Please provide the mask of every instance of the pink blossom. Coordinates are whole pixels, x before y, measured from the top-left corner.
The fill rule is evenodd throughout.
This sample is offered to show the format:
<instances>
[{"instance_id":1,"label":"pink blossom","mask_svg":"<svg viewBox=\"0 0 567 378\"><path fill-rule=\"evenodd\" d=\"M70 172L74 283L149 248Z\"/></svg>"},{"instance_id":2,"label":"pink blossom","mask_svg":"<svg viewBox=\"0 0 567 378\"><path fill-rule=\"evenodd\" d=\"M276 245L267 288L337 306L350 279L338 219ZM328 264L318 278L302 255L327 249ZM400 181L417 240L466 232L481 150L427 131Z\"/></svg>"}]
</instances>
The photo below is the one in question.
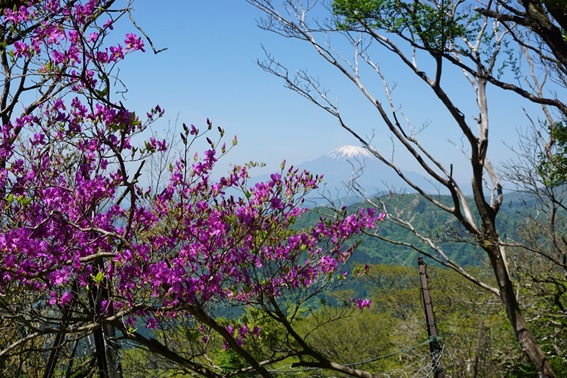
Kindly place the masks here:
<instances>
[{"instance_id":1,"label":"pink blossom","mask_svg":"<svg viewBox=\"0 0 567 378\"><path fill-rule=\"evenodd\" d=\"M49 297L48 304L52 306L53 306L58 303L57 302L58 299L57 294L56 292L52 291L50 294L50 299Z\"/></svg>"},{"instance_id":2,"label":"pink blossom","mask_svg":"<svg viewBox=\"0 0 567 378\"><path fill-rule=\"evenodd\" d=\"M61 306L65 306L71 303L71 302L73 298L73 294L69 291L65 291L62 295L60 299L59 303Z\"/></svg>"},{"instance_id":3,"label":"pink blossom","mask_svg":"<svg viewBox=\"0 0 567 378\"><path fill-rule=\"evenodd\" d=\"M157 329L157 321L154 317L150 317L146 322L146 328L154 330Z\"/></svg>"},{"instance_id":4,"label":"pink blossom","mask_svg":"<svg viewBox=\"0 0 567 378\"><path fill-rule=\"evenodd\" d=\"M135 51L139 50L143 52L145 52L144 48L144 44L141 38L135 35L135 34L130 33L126 35L126 38L124 42L125 42L127 51L128 50Z\"/></svg>"},{"instance_id":5,"label":"pink blossom","mask_svg":"<svg viewBox=\"0 0 567 378\"><path fill-rule=\"evenodd\" d=\"M25 57L30 57L29 47L25 42L21 41L17 41L13 43L15 48L15 53L18 58Z\"/></svg>"},{"instance_id":6,"label":"pink blossom","mask_svg":"<svg viewBox=\"0 0 567 378\"><path fill-rule=\"evenodd\" d=\"M124 59L124 52L122 46L118 44L118 45L110 47L110 56L109 60L115 62L119 60Z\"/></svg>"},{"instance_id":7,"label":"pink blossom","mask_svg":"<svg viewBox=\"0 0 567 378\"><path fill-rule=\"evenodd\" d=\"M359 298L358 300L357 298L355 302L354 298L352 301L355 306L359 309L361 310L365 308L370 308L372 303L371 300L367 299L363 299Z\"/></svg>"}]
</instances>

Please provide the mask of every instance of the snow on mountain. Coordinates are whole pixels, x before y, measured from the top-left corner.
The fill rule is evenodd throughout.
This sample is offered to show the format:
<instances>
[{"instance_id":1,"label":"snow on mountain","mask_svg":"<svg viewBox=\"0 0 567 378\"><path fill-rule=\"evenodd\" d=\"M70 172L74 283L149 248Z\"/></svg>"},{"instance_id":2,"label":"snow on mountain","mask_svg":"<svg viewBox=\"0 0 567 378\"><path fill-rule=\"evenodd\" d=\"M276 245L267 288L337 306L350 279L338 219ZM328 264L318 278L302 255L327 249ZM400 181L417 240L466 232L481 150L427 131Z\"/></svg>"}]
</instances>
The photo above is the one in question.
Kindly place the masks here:
<instances>
[{"instance_id":1,"label":"snow on mountain","mask_svg":"<svg viewBox=\"0 0 567 378\"><path fill-rule=\"evenodd\" d=\"M371 158L373 155L369 151L362 147L349 145L345 145L327 154L326 157L337 160L340 159L348 159L367 158Z\"/></svg>"},{"instance_id":2,"label":"snow on mountain","mask_svg":"<svg viewBox=\"0 0 567 378\"><path fill-rule=\"evenodd\" d=\"M399 193L411 193L416 192L390 168L381 162L367 150L361 147L346 145L334 150L314 160L295 165L295 167L313 174L323 175L323 182L319 189L309 197L312 198L319 198L323 196L337 198L350 198L357 195L351 190L352 181L356 180L357 185L362 192L369 196L393 191ZM436 187L416 172L403 171L405 176L422 187L427 192L433 193L437 192ZM269 179L269 175L261 175L253 178L252 182L264 181Z\"/></svg>"},{"instance_id":3,"label":"snow on mountain","mask_svg":"<svg viewBox=\"0 0 567 378\"><path fill-rule=\"evenodd\" d=\"M333 196L346 196L350 191L349 186L355 178L360 188L369 195L382 192L386 192L390 190L397 190L406 191L407 186L391 169L387 167L377 159L367 150L361 147L351 146L347 145L334 150L312 161L303 163L298 166L301 169L305 169L314 174L323 174L323 184L325 192L329 192Z\"/></svg>"}]
</instances>

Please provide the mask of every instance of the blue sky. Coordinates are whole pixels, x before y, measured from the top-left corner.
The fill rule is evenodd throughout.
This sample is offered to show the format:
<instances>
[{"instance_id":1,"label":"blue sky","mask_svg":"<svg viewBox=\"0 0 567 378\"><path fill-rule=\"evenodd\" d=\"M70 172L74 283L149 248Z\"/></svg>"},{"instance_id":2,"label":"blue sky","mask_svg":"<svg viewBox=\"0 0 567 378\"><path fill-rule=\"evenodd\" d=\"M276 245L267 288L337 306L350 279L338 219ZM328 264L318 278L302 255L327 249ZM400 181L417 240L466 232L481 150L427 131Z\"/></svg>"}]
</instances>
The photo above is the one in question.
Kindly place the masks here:
<instances>
[{"instance_id":1,"label":"blue sky","mask_svg":"<svg viewBox=\"0 0 567 378\"><path fill-rule=\"evenodd\" d=\"M122 64L121 75L129 90L126 99L138 109L147 109L158 103L167 110L165 120L173 123L179 115L179 122L193 123L197 126L203 125L207 117L225 129L228 136L237 135L240 143L228 156L235 163L243 163L252 160L264 162L276 169L284 159L295 164L314 159L344 144L354 143L346 132L339 129L333 119L284 87L282 83L259 68L255 61L263 56L262 45L284 56L297 54L297 47L285 40L260 30L256 25L256 20L261 14L242 0L193 1L171 0L166 7L156 7L156 2L138 1L134 3L136 21L148 34L159 49L167 46L168 50L156 55L151 53L132 55Z\"/></svg>"},{"instance_id":2,"label":"blue sky","mask_svg":"<svg viewBox=\"0 0 567 378\"><path fill-rule=\"evenodd\" d=\"M131 55L122 65L120 75L128 87L127 104L141 113L159 103L167 111L160 127L167 128L167 123L184 122L202 126L207 117L225 129L229 137L236 134L240 143L223 164L233 163L240 164L252 160L267 163L270 170L277 170L282 160L297 164L314 159L344 144L357 144L354 138L340 128L335 120L323 111L283 86L283 82L257 67L256 60L264 57L263 46L292 70L306 68L321 79L337 99L354 127L364 135L370 135L374 131L374 141L379 145L389 145L389 138L380 129L381 125L376 114L359 94L327 64L320 59L307 45L260 30L255 21L263 15L243 0L170 0L160 3L144 0L136 0L133 5L136 21L152 39L157 48L168 48L157 56L151 53ZM447 125L450 119L431 103L429 92L399 67L392 57L385 56L380 64L391 74L391 83L396 83L395 95L403 111L410 116L415 126L430 122L430 128L422 134L426 144L444 161L455 160L457 173L466 178L465 168L459 174L458 161L465 167L466 163L456 147L445 141L454 137L450 131L455 125ZM510 155L509 150L502 145L502 141L511 142L510 133L527 124L516 98L496 91L492 96L493 152L494 160L501 160ZM470 100L463 107L471 107L470 89L457 73L451 87L454 93ZM415 165L402 155L397 160L404 169L412 169ZM372 85L381 84L375 77Z\"/></svg>"}]
</instances>

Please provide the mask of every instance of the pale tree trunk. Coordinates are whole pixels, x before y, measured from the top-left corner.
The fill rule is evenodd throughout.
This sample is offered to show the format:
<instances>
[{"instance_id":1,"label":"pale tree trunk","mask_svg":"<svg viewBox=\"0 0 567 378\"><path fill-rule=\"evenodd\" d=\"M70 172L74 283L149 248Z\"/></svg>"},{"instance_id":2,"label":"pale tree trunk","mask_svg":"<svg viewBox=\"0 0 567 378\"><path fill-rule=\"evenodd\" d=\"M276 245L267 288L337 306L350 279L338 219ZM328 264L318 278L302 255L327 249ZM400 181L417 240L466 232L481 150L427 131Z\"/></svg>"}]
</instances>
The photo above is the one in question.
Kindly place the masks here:
<instances>
[{"instance_id":1,"label":"pale tree trunk","mask_svg":"<svg viewBox=\"0 0 567 378\"><path fill-rule=\"evenodd\" d=\"M534 365L539 373L539 377L552 378L556 377L543 350L540 347L538 342L530 330L519 304L508 272L507 265L504 259L501 246L487 247L487 252L490 258L490 262L496 279L497 279L500 299L504 306L510 323L519 342L524 352Z\"/></svg>"},{"instance_id":2,"label":"pale tree trunk","mask_svg":"<svg viewBox=\"0 0 567 378\"><path fill-rule=\"evenodd\" d=\"M334 17L322 22L320 15L310 19L307 15L312 8L298 0L284 0L281 9L271 0L246 0L267 15L267 19L260 23L260 27L286 37L303 41L311 45L319 55L354 85L377 111L385 133L413 158L424 175L450 193L451 202L448 206L405 175L393 158L371 146L372 137L366 137L346 120L335 100L330 98L318 79L301 70L294 76L270 54L260 65L263 69L284 80L286 86L309 100L336 118L341 126L353 136L378 159L393 170L413 189L425 199L456 219L468 234L468 241L479 246L486 253L498 285L494 287L476 278L448 256L430 235L421 234L402 212L394 215L395 221L416 235L424 244L425 248L378 236L383 240L412 248L463 275L466 279L499 296L513 330L526 356L531 360L541 377L556 377L545 355L529 328L513 288L507 264L505 249L496 228L496 218L503 200L502 184L488 158L489 134L489 116L486 89L488 83L513 92L530 101L555 107L567 115L567 107L558 99L545 96L536 76L527 86L533 91L528 91L512 82L502 82L498 72L501 58L510 41L505 39L515 31L493 25L493 4L475 3L491 12L485 12L476 20L478 32L445 40L441 50L434 46L435 39L430 39L420 18L411 19L400 17L402 27L391 29L388 24L376 23L380 18L420 11L431 10L431 2L422 8L409 8L405 2L393 2L378 7L370 12L353 10L345 18L350 21L339 25ZM437 147L429 149L422 144L417 133L393 99L389 82L379 65L383 51L392 54L404 68L431 89L432 93L451 117L451 126L459 132L469 164L473 199L468 198L453 176L453 165L442 162L444 153ZM461 70L473 89L476 109L467 116L461 110L463 98L446 91L443 84L453 79L444 75L452 67ZM443 7L429 15L457 23L451 16L461 16L471 12L472 8L456 11L465 1L442 2ZM343 35L353 48L352 57L343 55L331 45L335 32ZM362 65L375 75L372 80L363 81ZM376 78L383 83L384 92L374 94ZM381 12L382 8L401 6L385 16ZM375 45L379 48L378 60L373 60L371 54ZM428 58L429 65L418 66L417 61L423 63ZM493 44L491 49L483 49L488 42ZM530 66L534 57L526 56ZM433 249L437 254L428 253L427 249ZM425 4L416 0L415 6Z\"/></svg>"},{"instance_id":3,"label":"pale tree trunk","mask_svg":"<svg viewBox=\"0 0 567 378\"><path fill-rule=\"evenodd\" d=\"M510 278L510 273L505 248L496 227L496 218L503 200L501 180L496 174L487 156L489 141L489 120L488 103L486 91L487 81L483 79L470 79L476 89L478 106L480 111L478 122L479 136L471 141L471 165L473 174L472 187L475 207L480 217L480 223L472 233L477 239L488 256L497 283L499 296L515 334L522 349L526 355L532 362L537 370L540 377L553 378L555 375L542 349L530 329L521 309L520 305ZM487 202L483 182L485 172L495 189L497 195L496 199ZM474 224L474 219L466 219L470 223L469 230Z\"/></svg>"}]
</instances>

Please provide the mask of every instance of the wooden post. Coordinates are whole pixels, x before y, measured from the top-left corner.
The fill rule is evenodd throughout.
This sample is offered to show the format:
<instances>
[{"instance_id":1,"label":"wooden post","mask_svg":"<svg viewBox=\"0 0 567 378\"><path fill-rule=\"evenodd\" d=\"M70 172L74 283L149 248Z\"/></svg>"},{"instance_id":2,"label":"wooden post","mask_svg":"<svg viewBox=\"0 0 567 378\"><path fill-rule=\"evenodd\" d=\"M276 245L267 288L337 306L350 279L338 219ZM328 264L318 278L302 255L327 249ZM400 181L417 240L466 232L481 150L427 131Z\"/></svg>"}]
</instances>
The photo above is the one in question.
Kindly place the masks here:
<instances>
[{"instance_id":1,"label":"wooden post","mask_svg":"<svg viewBox=\"0 0 567 378\"><path fill-rule=\"evenodd\" d=\"M479 326L479 331L477 343L476 348L476 354L474 363L473 378L477 378L478 377L479 369L479 363L481 358L484 338L485 332L485 327L483 322L481 319Z\"/></svg>"},{"instance_id":2,"label":"wooden post","mask_svg":"<svg viewBox=\"0 0 567 378\"><path fill-rule=\"evenodd\" d=\"M424 305L426 319L429 339L430 337L430 351L432 360L432 364L435 378L444 378L444 372L441 363L441 354L442 350L436 326L432 303L430 296L428 284L428 279L426 271L426 264L421 257L418 257L418 262L422 297Z\"/></svg>"}]
</instances>

